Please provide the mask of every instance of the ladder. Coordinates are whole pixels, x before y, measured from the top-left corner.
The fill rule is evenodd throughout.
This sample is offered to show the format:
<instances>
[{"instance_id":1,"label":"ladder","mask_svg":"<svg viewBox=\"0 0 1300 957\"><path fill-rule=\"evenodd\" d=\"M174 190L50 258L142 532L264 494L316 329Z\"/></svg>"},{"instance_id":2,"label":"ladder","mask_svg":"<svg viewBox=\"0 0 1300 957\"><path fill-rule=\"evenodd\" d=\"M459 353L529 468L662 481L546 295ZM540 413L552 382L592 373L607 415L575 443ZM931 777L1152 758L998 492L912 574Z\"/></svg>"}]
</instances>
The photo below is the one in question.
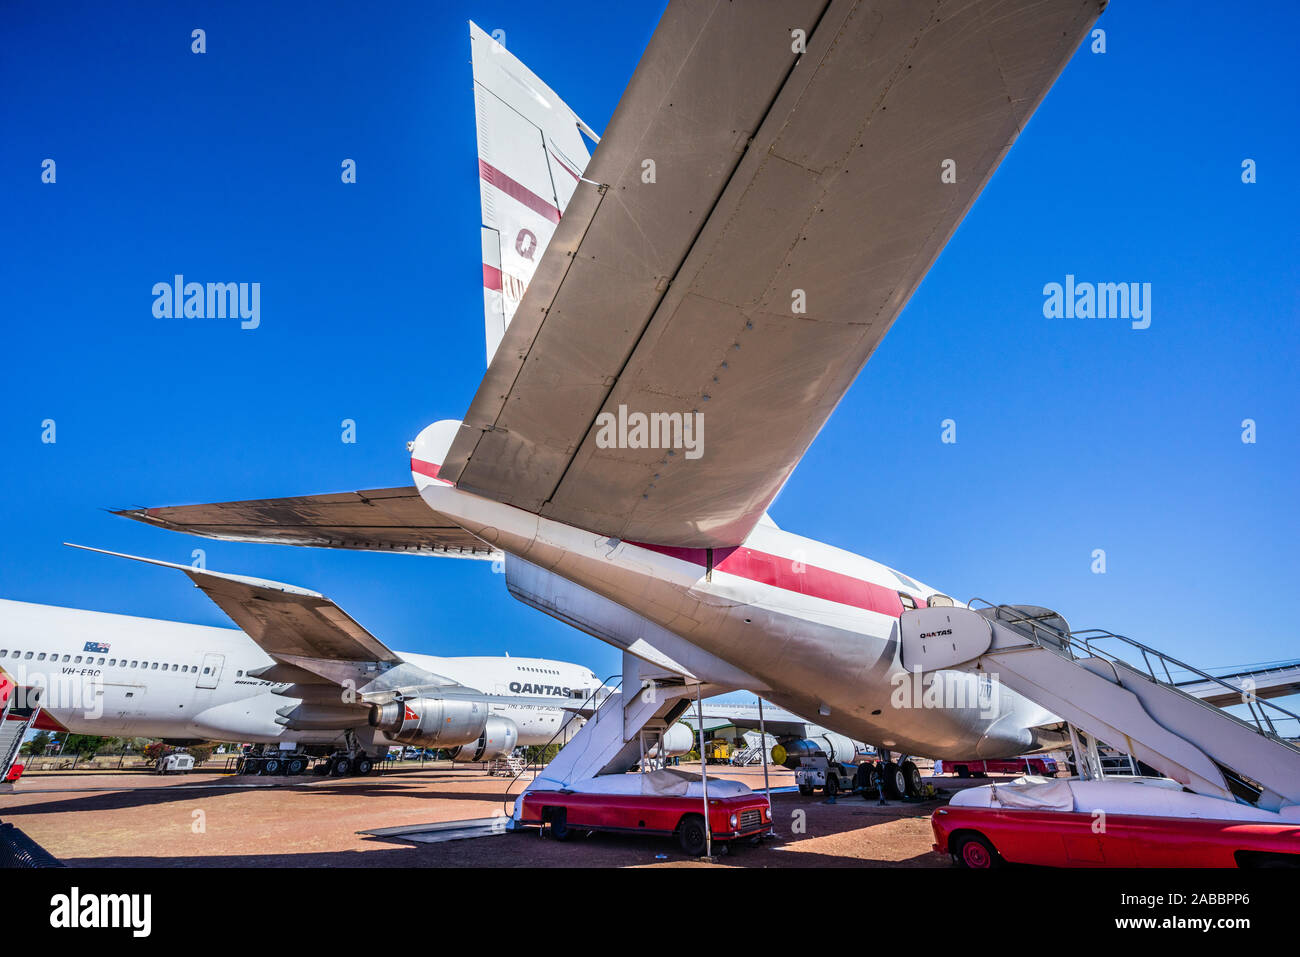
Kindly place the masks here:
<instances>
[{"instance_id":1,"label":"ladder","mask_svg":"<svg viewBox=\"0 0 1300 957\"><path fill-rule=\"evenodd\" d=\"M22 689L4 674L0 674L0 787L12 789L9 775L17 760L23 739L40 712L38 692L35 688Z\"/></svg>"},{"instance_id":2,"label":"ladder","mask_svg":"<svg viewBox=\"0 0 1300 957\"><path fill-rule=\"evenodd\" d=\"M1052 712L1092 739L1119 748L1194 792L1274 810L1300 803L1300 746L1280 734L1277 728L1300 717L1272 702L1260 700L1240 688L1130 638L1097 628L1072 632L1061 617L1047 609L1030 606L995 605L974 598L983 608L937 607L904 612L901 625L901 659L904 668L926 672L953 668L991 673L1003 684ZM1224 687L1246 707L1250 719L1241 718L1183 690L1173 678L1175 673ZM1117 645L1140 665L1122 659L1107 646Z\"/></svg>"}]
</instances>

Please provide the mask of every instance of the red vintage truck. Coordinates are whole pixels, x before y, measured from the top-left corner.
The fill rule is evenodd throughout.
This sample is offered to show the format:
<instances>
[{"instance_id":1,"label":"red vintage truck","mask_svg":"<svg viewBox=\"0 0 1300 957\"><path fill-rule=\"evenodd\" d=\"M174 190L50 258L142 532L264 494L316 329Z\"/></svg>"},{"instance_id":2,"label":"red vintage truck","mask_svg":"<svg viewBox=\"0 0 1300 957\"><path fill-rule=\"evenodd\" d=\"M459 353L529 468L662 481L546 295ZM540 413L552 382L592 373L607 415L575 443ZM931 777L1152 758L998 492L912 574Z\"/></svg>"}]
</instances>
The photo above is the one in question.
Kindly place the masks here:
<instances>
[{"instance_id":1,"label":"red vintage truck","mask_svg":"<svg viewBox=\"0 0 1300 957\"><path fill-rule=\"evenodd\" d=\"M1300 867L1300 807L1287 808L1278 813L1188 792L1170 780L1141 779L1082 781L1073 778L1028 785L994 785L964 790L931 816L935 850L950 855L957 866L983 870L1010 863L1060 867Z\"/></svg>"},{"instance_id":2,"label":"red vintage truck","mask_svg":"<svg viewBox=\"0 0 1300 957\"><path fill-rule=\"evenodd\" d=\"M541 827L544 834L563 841L578 833L602 831L675 837L684 852L697 857L706 851L703 787L698 777L667 769L650 773L608 775L580 782L561 790L529 790L521 796L516 812L516 825ZM713 844L723 844L745 838L758 839L772 828L769 798L736 782L720 779L708 780L708 812Z\"/></svg>"},{"instance_id":3,"label":"red vintage truck","mask_svg":"<svg viewBox=\"0 0 1300 957\"><path fill-rule=\"evenodd\" d=\"M1059 769L1059 765L1054 759L1040 755L1033 756L998 759L944 760L942 766L945 771L953 771L959 778L982 777L990 773L1007 774L1028 774L1054 777Z\"/></svg>"}]
</instances>

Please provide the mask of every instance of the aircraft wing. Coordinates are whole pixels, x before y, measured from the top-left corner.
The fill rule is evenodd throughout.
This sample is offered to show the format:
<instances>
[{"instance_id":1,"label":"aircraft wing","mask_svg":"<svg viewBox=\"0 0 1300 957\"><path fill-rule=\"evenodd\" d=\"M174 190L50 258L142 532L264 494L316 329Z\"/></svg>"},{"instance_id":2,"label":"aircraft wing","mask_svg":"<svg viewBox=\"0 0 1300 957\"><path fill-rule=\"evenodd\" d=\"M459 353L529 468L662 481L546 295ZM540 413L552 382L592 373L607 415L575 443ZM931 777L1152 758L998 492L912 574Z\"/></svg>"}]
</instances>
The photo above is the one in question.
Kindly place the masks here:
<instances>
[{"instance_id":1,"label":"aircraft wing","mask_svg":"<svg viewBox=\"0 0 1300 957\"><path fill-rule=\"evenodd\" d=\"M278 582L225 573L73 544L75 548L181 570L277 663L262 673L249 673L275 683L347 682L365 696L397 688L425 687L456 688L458 683L405 662L331 600L316 592Z\"/></svg>"},{"instance_id":2,"label":"aircraft wing","mask_svg":"<svg viewBox=\"0 0 1300 957\"><path fill-rule=\"evenodd\" d=\"M776 737L805 737L824 729L788 711L770 703L764 703L762 724L769 735ZM756 731L760 730L759 711L757 705L745 705L705 700L703 704L703 716L706 722L721 721L739 728ZM692 709L682 717L692 720L696 719L696 711Z\"/></svg>"},{"instance_id":3,"label":"aircraft wing","mask_svg":"<svg viewBox=\"0 0 1300 957\"><path fill-rule=\"evenodd\" d=\"M781 3L675 0L660 22L583 177L563 215L441 467L440 476L476 493L573 525L623 539L691 547L721 547L739 544L763 513L903 307L1105 5L1105 0L878 0L791 0ZM702 454L602 442L599 415L616 416L629 413L703 413Z\"/></svg>"},{"instance_id":4,"label":"aircraft wing","mask_svg":"<svg viewBox=\"0 0 1300 957\"><path fill-rule=\"evenodd\" d=\"M114 513L166 529L222 540L400 552L492 560L501 554L427 507L414 487L394 488L274 499L123 510Z\"/></svg>"}]
</instances>

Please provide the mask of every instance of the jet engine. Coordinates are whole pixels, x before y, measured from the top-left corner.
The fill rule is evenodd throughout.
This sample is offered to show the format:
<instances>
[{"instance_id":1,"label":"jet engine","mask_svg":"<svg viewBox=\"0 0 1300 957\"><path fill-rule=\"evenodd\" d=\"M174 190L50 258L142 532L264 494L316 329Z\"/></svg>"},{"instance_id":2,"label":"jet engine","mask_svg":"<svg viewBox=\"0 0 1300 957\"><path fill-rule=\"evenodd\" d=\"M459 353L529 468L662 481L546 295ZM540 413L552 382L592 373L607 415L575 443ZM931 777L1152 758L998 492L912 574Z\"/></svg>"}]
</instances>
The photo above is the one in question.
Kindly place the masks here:
<instances>
[{"instance_id":1,"label":"jet engine","mask_svg":"<svg viewBox=\"0 0 1300 957\"><path fill-rule=\"evenodd\" d=\"M485 702L450 698L415 697L370 707L369 725L382 731L392 739L417 746L449 748L475 741L482 736L490 719Z\"/></svg>"},{"instance_id":2,"label":"jet engine","mask_svg":"<svg viewBox=\"0 0 1300 957\"><path fill-rule=\"evenodd\" d=\"M855 764L858 746L848 737L832 732L826 732L809 738L786 741L773 747L771 756L774 763L793 769L798 767L800 758L823 757L831 762L846 764Z\"/></svg>"},{"instance_id":3,"label":"jet engine","mask_svg":"<svg viewBox=\"0 0 1300 957\"><path fill-rule=\"evenodd\" d=\"M663 733L661 740L667 757L675 757L687 754L694 746L694 734L688 726L677 722ZM648 752L649 757L659 757L659 747L657 743Z\"/></svg>"},{"instance_id":4,"label":"jet engine","mask_svg":"<svg viewBox=\"0 0 1300 957\"><path fill-rule=\"evenodd\" d=\"M467 763L489 760L510 755L518 744L518 727L511 719L491 715L487 720L483 732L476 741L462 745L451 754L454 762Z\"/></svg>"}]
</instances>

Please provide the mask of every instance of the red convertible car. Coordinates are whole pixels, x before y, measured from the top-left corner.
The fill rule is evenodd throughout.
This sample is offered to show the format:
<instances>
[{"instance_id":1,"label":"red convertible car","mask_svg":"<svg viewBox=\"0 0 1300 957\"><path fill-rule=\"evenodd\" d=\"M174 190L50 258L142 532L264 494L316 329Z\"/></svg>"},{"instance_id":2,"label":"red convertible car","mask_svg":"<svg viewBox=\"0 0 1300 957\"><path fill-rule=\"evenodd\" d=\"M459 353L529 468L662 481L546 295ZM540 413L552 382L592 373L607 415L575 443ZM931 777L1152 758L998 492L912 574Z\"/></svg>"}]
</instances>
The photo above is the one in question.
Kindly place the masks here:
<instances>
[{"instance_id":1,"label":"red convertible car","mask_svg":"<svg viewBox=\"0 0 1300 957\"><path fill-rule=\"evenodd\" d=\"M705 853L706 839L702 783L698 776L667 769L644 774L615 774L584 781L562 790L529 790L522 795L517 813L518 826L538 826L555 839L564 841L576 833L595 831L675 836L683 851L696 857ZM771 829L770 805L767 797L736 782L712 778L708 783L708 806L712 840L716 845L744 838L759 838Z\"/></svg>"},{"instance_id":2,"label":"red convertible car","mask_svg":"<svg viewBox=\"0 0 1300 957\"><path fill-rule=\"evenodd\" d=\"M1188 792L1168 779L1142 779L1086 781L1075 779L987 786L959 792L948 806L933 813L934 850L949 853L957 865L972 868L993 868L1006 862L1064 867L1300 867L1300 805L1274 812Z\"/></svg>"}]
</instances>

